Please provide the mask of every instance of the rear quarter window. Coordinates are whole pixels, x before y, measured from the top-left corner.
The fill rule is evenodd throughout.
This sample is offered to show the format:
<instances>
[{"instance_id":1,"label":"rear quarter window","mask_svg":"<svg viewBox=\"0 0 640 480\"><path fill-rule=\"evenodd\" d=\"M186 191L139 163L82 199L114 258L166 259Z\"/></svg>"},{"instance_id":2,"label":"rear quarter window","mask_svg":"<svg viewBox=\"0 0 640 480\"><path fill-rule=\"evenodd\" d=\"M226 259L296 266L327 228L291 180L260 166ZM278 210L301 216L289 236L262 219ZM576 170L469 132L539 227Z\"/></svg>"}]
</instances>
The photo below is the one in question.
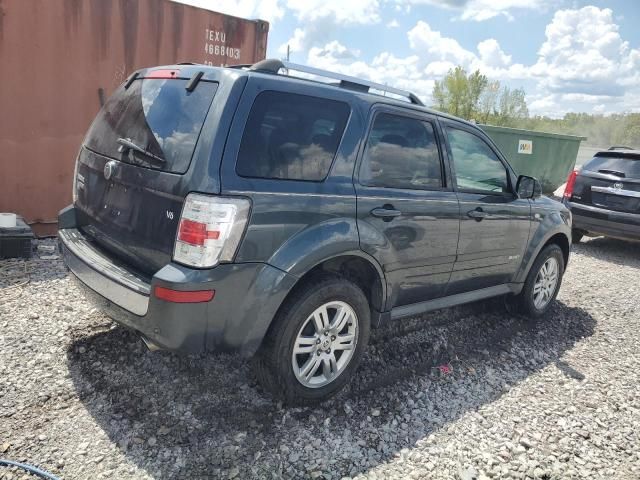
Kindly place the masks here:
<instances>
[{"instance_id":1,"label":"rear quarter window","mask_svg":"<svg viewBox=\"0 0 640 480\"><path fill-rule=\"evenodd\" d=\"M322 181L327 175L335 156L349 117L350 109L349 105L343 102L303 95L272 91L266 91L257 96L250 112L243 135L236 165L237 174L244 177L291 180Z\"/></svg>"}]
</instances>

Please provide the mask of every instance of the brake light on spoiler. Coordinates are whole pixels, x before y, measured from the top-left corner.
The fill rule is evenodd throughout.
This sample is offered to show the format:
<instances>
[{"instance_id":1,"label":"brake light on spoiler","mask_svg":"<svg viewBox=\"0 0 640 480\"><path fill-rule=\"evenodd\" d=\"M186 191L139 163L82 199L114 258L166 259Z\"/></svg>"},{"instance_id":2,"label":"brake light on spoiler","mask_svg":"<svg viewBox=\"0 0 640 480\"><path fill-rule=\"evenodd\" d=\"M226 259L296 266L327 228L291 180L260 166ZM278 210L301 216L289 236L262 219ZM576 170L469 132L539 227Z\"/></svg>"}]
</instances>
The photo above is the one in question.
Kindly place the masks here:
<instances>
[{"instance_id":1,"label":"brake light on spoiler","mask_svg":"<svg viewBox=\"0 0 640 480\"><path fill-rule=\"evenodd\" d=\"M173 257L176 262L186 265L201 268L213 267L220 262L232 261L239 245L245 229L250 209L250 201L244 198L212 196L193 193L186 197L178 228Z\"/></svg>"},{"instance_id":2,"label":"brake light on spoiler","mask_svg":"<svg viewBox=\"0 0 640 480\"><path fill-rule=\"evenodd\" d=\"M174 79L179 78L180 69L159 69L157 70L152 70L146 73L144 78L149 79Z\"/></svg>"}]
</instances>

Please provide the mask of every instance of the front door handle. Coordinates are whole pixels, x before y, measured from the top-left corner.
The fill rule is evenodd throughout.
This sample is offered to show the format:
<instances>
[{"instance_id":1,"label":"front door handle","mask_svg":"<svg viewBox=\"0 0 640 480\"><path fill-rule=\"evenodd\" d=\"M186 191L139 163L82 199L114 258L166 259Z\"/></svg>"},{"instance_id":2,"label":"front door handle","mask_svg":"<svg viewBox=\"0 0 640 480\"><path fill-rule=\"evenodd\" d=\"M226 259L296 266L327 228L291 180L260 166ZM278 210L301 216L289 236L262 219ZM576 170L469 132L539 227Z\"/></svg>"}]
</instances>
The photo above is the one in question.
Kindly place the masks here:
<instances>
[{"instance_id":1,"label":"front door handle","mask_svg":"<svg viewBox=\"0 0 640 480\"><path fill-rule=\"evenodd\" d=\"M468 212L467 215L472 218L479 222L486 218L490 216L490 214L486 212L484 212L482 208L479 207L474 210Z\"/></svg>"},{"instance_id":2,"label":"front door handle","mask_svg":"<svg viewBox=\"0 0 640 480\"><path fill-rule=\"evenodd\" d=\"M401 211L391 208L385 208L379 207L381 208L376 208L371 211L371 215L375 217L383 219L383 221L390 221L397 217L401 215Z\"/></svg>"}]
</instances>

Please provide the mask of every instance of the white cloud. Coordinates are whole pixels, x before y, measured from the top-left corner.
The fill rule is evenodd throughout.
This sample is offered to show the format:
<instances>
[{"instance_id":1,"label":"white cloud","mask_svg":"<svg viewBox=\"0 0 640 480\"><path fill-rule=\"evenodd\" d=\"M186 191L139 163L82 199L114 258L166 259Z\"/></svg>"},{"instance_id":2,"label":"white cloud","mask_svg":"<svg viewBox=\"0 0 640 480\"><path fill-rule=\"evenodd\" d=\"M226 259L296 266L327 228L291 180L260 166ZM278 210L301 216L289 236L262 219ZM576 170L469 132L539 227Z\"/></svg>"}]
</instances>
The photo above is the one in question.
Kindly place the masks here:
<instances>
[{"instance_id":1,"label":"white cloud","mask_svg":"<svg viewBox=\"0 0 640 480\"><path fill-rule=\"evenodd\" d=\"M640 111L640 50L631 48L621 37L610 10L593 7L557 11L546 30L546 38L539 49L537 62L529 65L514 63L512 55L504 51L496 39L490 38L478 43L476 52L466 49L454 39L445 36L422 20L406 33L411 53L404 57L398 57L388 52L382 52L366 63L359 55L349 59L344 53L348 48L340 44L340 48L330 42L309 52L308 62L313 65L333 70L414 91L428 103L434 81L443 77L451 68L461 65L469 71L478 69L492 79L497 79L513 87L527 86L530 113L557 117L571 111L601 112L624 111Z\"/></svg>"},{"instance_id":2,"label":"white cloud","mask_svg":"<svg viewBox=\"0 0 640 480\"><path fill-rule=\"evenodd\" d=\"M511 56L504 53L496 39L491 38L480 42L477 47L480 55L480 59L486 66L500 68L506 67L511 64Z\"/></svg>"},{"instance_id":3,"label":"white cloud","mask_svg":"<svg viewBox=\"0 0 640 480\"><path fill-rule=\"evenodd\" d=\"M532 113L559 116L567 112L580 112L609 113L619 111L640 111L640 50L631 48L628 42L621 38L611 10L589 6L579 9L569 9L556 12L551 22L546 28L546 39L539 49L537 62L528 68L529 75L538 83L529 108Z\"/></svg>"},{"instance_id":4,"label":"white cloud","mask_svg":"<svg viewBox=\"0 0 640 480\"><path fill-rule=\"evenodd\" d=\"M307 52L313 47L327 43L335 38L335 32L341 27L356 25L376 24L380 22L380 5L378 0L352 0L348 1L330 0L284 0L287 7L304 26L296 28L292 37L285 43L278 47L278 53L282 55L286 53L288 45L292 53Z\"/></svg>"},{"instance_id":5,"label":"white cloud","mask_svg":"<svg viewBox=\"0 0 640 480\"><path fill-rule=\"evenodd\" d=\"M484 21L501 15L511 20L514 18L512 12L516 10L540 10L549 6L552 0L396 0L398 3L409 6L420 5L430 5L448 9L460 11L460 19L465 20Z\"/></svg>"},{"instance_id":6,"label":"white cloud","mask_svg":"<svg viewBox=\"0 0 640 480\"><path fill-rule=\"evenodd\" d=\"M408 32L409 46L421 55L432 60L443 61L448 61L462 65L468 65L475 59L475 55L465 49L454 39L442 36L440 32L433 30L425 21L418 21L415 27Z\"/></svg>"},{"instance_id":7,"label":"white cloud","mask_svg":"<svg viewBox=\"0 0 640 480\"><path fill-rule=\"evenodd\" d=\"M285 13L280 0L172 0L174 1L187 4L225 14L244 18L259 19L274 22L282 18Z\"/></svg>"},{"instance_id":8,"label":"white cloud","mask_svg":"<svg viewBox=\"0 0 640 480\"><path fill-rule=\"evenodd\" d=\"M546 28L546 40L540 48L538 61L531 68L531 72L539 81L542 88L554 93L579 93L591 95L623 96L629 86L637 88L640 77L640 50L629 48L629 43L622 40L618 30L618 25L614 23L611 10L588 6L580 9L556 11L551 23Z\"/></svg>"},{"instance_id":9,"label":"white cloud","mask_svg":"<svg viewBox=\"0 0 640 480\"><path fill-rule=\"evenodd\" d=\"M479 55L464 48L454 39L444 36L424 21L418 21L414 27L407 32L407 39L412 52L409 56L399 57L389 52L382 52L368 62L361 60L359 51L353 51L336 41L328 42L322 47L311 47L308 51L307 63L313 66L371 80L378 83L386 84L414 92L429 104L435 80L442 78L449 70L461 65L470 70L479 69L484 72L491 72L502 77L509 73L522 75L523 65L511 65L511 56L506 54L495 39L489 39L478 44Z\"/></svg>"},{"instance_id":10,"label":"white cloud","mask_svg":"<svg viewBox=\"0 0 640 480\"><path fill-rule=\"evenodd\" d=\"M457 64L447 61L433 61L428 64L424 70L424 73L428 76L436 78L440 78L446 75L448 71L455 68Z\"/></svg>"},{"instance_id":11,"label":"white cloud","mask_svg":"<svg viewBox=\"0 0 640 480\"><path fill-rule=\"evenodd\" d=\"M319 19L326 18L331 18L337 25L358 24L371 24L380 22L380 4L377 0L287 0L287 7L294 12L298 20L305 22L312 22Z\"/></svg>"},{"instance_id":12,"label":"white cloud","mask_svg":"<svg viewBox=\"0 0 640 480\"><path fill-rule=\"evenodd\" d=\"M325 57L334 60L352 60L357 58L360 54L360 50L350 50L339 42L334 40L321 48L317 47L312 48L309 55L315 58Z\"/></svg>"},{"instance_id":13,"label":"white cloud","mask_svg":"<svg viewBox=\"0 0 640 480\"><path fill-rule=\"evenodd\" d=\"M288 47L292 53L304 51L309 49L307 31L300 28L296 28L293 35L287 42L283 44L278 48L278 52L282 55L286 54Z\"/></svg>"},{"instance_id":14,"label":"white cloud","mask_svg":"<svg viewBox=\"0 0 640 480\"><path fill-rule=\"evenodd\" d=\"M384 52L378 55L370 62L364 62L358 58L359 52L349 50L337 42L333 42L322 47L313 47L309 52L307 63L316 67L357 77L407 90L414 92L423 98L429 98L435 80L427 78L421 70L422 62L416 54L403 58L399 58L388 52Z\"/></svg>"},{"instance_id":15,"label":"white cloud","mask_svg":"<svg viewBox=\"0 0 640 480\"><path fill-rule=\"evenodd\" d=\"M537 60L531 64L514 63L514 52L505 51L494 37L478 42L476 49L466 49L456 39L445 36L425 21L419 21L406 33L409 49L403 57L384 51L366 59L362 53L336 40L339 29L360 25L371 25L371 35L379 28L397 29L400 24L396 18L383 18L383 6L402 15L419 5L433 5L457 12L458 19L480 21L501 16L509 19L529 11L547 8L559 0L349 0L175 0L220 12L248 18L261 18L272 22L281 19L287 10L298 21L298 25L287 42L279 47L278 54L285 55L288 43L293 53L306 54L308 64L415 91L428 102L434 82L458 64L470 71L478 69L492 79L497 79L513 87L526 85L530 109L533 114L561 115L568 111L610 112L615 111L640 111L640 49L631 47L620 35L617 18L610 9L591 6L556 11L545 31L545 40L539 48Z\"/></svg>"}]
</instances>

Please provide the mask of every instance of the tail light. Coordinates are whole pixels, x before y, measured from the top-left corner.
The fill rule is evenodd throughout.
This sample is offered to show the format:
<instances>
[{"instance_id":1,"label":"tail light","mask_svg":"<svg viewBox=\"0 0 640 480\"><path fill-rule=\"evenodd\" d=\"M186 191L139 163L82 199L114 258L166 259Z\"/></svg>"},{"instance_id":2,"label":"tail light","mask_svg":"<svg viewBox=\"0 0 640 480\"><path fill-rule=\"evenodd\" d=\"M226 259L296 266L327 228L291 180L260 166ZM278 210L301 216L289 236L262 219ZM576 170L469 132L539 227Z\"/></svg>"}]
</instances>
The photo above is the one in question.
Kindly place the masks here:
<instances>
[{"instance_id":1,"label":"tail light","mask_svg":"<svg viewBox=\"0 0 640 480\"><path fill-rule=\"evenodd\" d=\"M234 257L245 229L250 209L250 201L242 198L220 197L193 193L187 195L181 216L176 239L173 258L177 262L187 265L201 268L212 267L221 262L232 261Z\"/></svg>"},{"instance_id":2,"label":"tail light","mask_svg":"<svg viewBox=\"0 0 640 480\"><path fill-rule=\"evenodd\" d=\"M567 181L564 193L564 198L570 199L573 194L574 189L577 175L578 175L578 171L577 170L573 170L569 175Z\"/></svg>"}]
</instances>

